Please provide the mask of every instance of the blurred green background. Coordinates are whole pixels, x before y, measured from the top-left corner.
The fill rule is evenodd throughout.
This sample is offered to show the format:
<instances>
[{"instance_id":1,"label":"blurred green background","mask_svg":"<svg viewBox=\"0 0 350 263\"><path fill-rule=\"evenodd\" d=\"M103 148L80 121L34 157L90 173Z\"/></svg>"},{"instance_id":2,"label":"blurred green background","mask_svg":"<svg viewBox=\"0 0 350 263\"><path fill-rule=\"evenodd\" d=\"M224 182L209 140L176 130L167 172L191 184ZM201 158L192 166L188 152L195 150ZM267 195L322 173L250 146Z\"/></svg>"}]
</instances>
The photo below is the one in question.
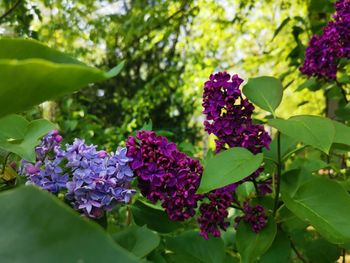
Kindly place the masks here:
<instances>
[{"instance_id":1,"label":"blurred green background","mask_svg":"<svg viewBox=\"0 0 350 263\"><path fill-rule=\"evenodd\" d=\"M171 140L178 142L188 142L200 149L208 147L208 140L203 130L201 100L203 84L213 71L226 71L239 74L244 79L261 75L271 75L281 79L285 87L285 96L277 114L282 117L306 113L324 115L328 88L316 87L300 74L298 69L303 61L305 48L311 35L319 32L329 19L334 7L331 1L319 0L196 0L179 1L159 0L124 0L118 1L101 0L0 0L0 36L31 37L78 58L86 63L106 70L125 60L125 66L121 74L109 81L88 87L79 92L62 98L54 102L47 102L27 112L27 117L32 118L42 115L58 123L68 142L75 137L85 138L89 142L102 145L110 149L122 144L125 138L151 120L154 130L166 131ZM270 117L258 112L259 120ZM3 18L7 11L12 13Z\"/></svg>"}]
</instances>

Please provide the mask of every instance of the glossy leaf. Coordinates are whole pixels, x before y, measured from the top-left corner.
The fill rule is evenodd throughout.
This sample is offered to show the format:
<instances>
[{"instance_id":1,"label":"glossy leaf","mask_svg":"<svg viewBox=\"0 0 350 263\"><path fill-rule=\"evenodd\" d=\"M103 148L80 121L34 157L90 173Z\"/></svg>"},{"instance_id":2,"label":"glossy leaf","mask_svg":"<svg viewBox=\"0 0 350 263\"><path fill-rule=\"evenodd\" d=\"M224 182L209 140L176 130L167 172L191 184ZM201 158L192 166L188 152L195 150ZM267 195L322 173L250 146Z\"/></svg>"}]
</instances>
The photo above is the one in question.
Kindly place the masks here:
<instances>
[{"instance_id":1,"label":"glossy leaf","mask_svg":"<svg viewBox=\"0 0 350 263\"><path fill-rule=\"evenodd\" d=\"M243 92L246 97L256 105L265 110L269 112L274 113L275 109L278 107L281 102L283 94L283 87L281 81L273 77L265 76L262 77L252 78L248 80L247 84L243 88Z\"/></svg>"},{"instance_id":2,"label":"glossy leaf","mask_svg":"<svg viewBox=\"0 0 350 263\"><path fill-rule=\"evenodd\" d=\"M0 213L1 222L0 227L0 254L1 262L35 263L40 262L60 263L65 262L69 263L78 262L92 263L99 262L116 262L127 263L138 262L137 258L125 250L114 243L112 239L96 224L83 218L52 195L36 188L27 186L1 193L0 196L0 204L1 208Z\"/></svg>"},{"instance_id":3,"label":"glossy leaf","mask_svg":"<svg viewBox=\"0 0 350 263\"><path fill-rule=\"evenodd\" d=\"M302 220L311 224L324 238L333 243L340 244L350 241L350 196L341 185L334 181L319 177L307 181L299 187L293 197L286 192L282 192L282 198L285 203L286 207Z\"/></svg>"},{"instance_id":4,"label":"glossy leaf","mask_svg":"<svg viewBox=\"0 0 350 263\"><path fill-rule=\"evenodd\" d=\"M9 39L0 39L0 77L0 103L2 106L0 109L0 117L4 115L21 111L47 100L53 99L59 96L73 92L91 83L102 81L115 76L119 73L123 65L119 65L107 73L85 65L74 59L58 51L49 48L38 42L31 40Z\"/></svg>"},{"instance_id":5,"label":"glossy leaf","mask_svg":"<svg viewBox=\"0 0 350 263\"><path fill-rule=\"evenodd\" d=\"M150 230L145 226L141 227L135 226L130 226L113 235L114 240L121 246L129 251L135 255L141 258L147 255L151 252L156 248L157 248L160 242L160 238L158 234Z\"/></svg>"},{"instance_id":6,"label":"glossy leaf","mask_svg":"<svg viewBox=\"0 0 350 263\"><path fill-rule=\"evenodd\" d=\"M291 247L290 242L287 235L282 231L279 229L275 238L271 246L267 251L261 258L259 262L262 263L281 262L289 262L289 259L291 251Z\"/></svg>"},{"instance_id":7,"label":"glossy leaf","mask_svg":"<svg viewBox=\"0 0 350 263\"><path fill-rule=\"evenodd\" d=\"M211 159L207 160L202 177L198 193L205 193L218 188L237 182L246 177L250 175L259 168L262 162L263 158L263 154L254 155L248 149L238 147L229 149L218 154Z\"/></svg>"},{"instance_id":8,"label":"glossy leaf","mask_svg":"<svg viewBox=\"0 0 350 263\"><path fill-rule=\"evenodd\" d=\"M277 129L281 132L297 140L302 142L306 145L310 145L328 154L329 151L334 139L335 135L335 129L333 124L331 120L319 116L305 115L302 115L293 117L287 120L279 119L270 119L268 124Z\"/></svg>"},{"instance_id":9,"label":"glossy leaf","mask_svg":"<svg viewBox=\"0 0 350 263\"><path fill-rule=\"evenodd\" d=\"M350 127L346 125L336 121L333 121L333 124L335 128L335 135L333 143L342 144L350 146Z\"/></svg>"},{"instance_id":10,"label":"glossy leaf","mask_svg":"<svg viewBox=\"0 0 350 263\"><path fill-rule=\"evenodd\" d=\"M131 206L131 209L134 220L137 225L142 226L146 225L149 228L158 232L163 233L168 233L173 231L181 227L180 223L175 221L171 221L163 210L161 210L150 205L140 201L136 201L134 205Z\"/></svg>"},{"instance_id":11,"label":"glossy leaf","mask_svg":"<svg viewBox=\"0 0 350 263\"><path fill-rule=\"evenodd\" d=\"M36 120L29 122L22 117L17 115L9 115L0 119L0 148L6 150L6 151L15 153L24 159L31 162L35 162L35 148L39 143L40 139L45 135L54 129L55 129L55 125L47 120L43 119Z\"/></svg>"},{"instance_id":12,"label":"glossy leaf","mask_svg":"<svg viewBox=\"0 0 350 263\"><path fill-rule=\"evenodd\" d=\"M166 243L167 249L171 250L175 255L178 259L185 256L192 261L176 261L179 262L189 262L212 263L219 263L224 262L225 258L225 254L224 243L222 239L213 237L206 240L202 237L195 231L189 231L179 235L175 237L167 238Z\"/></svg>"},{"instance_id":13,"label":"glossy leaf","mask_svg":"<svg viewBox=\"0 0 350 263\"><path fill-rule=\"evenodd\" d=\"M258 233L253 232L250 225L243 221L240 222L237 230L236 243L238 251L240 254L242 263L249 263L254 262L268 250L272 244L275 238L277 231L277 226L273 218L268 218L268 222L266 226Z\"/></svg>"}]
</instances>

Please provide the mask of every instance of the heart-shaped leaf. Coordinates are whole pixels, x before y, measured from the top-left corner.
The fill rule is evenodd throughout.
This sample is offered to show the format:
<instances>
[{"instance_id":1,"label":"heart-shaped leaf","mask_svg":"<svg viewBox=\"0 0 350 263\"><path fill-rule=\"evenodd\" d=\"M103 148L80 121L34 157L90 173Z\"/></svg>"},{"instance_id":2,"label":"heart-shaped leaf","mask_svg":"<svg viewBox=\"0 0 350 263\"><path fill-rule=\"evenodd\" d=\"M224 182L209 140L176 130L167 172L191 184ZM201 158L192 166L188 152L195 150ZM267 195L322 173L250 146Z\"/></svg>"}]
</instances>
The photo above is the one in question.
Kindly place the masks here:
<instances>
[{"instance_id":1,"label":"heart-shaped leaf","mask_svg":"<svg viewBox=\"0 0 350 263\"><path fill-rule=\"evenodd\" d=\"M350 241L350 196L342 186L336 182L322 177L317 177L311 180L308 180L302 185L298 189L292 198L288 192L284 191L282 193L282 198L285 203L286 207L302 220L311 224L324 238L333 243L338 244L343 244Z\"/></svg>"},{"instance_id":2,"label":"heart-shaped leaf","mask_svg":"<svg viewBox=\"0 0 350 263\"><path fill-rule=\"evenodd\" d=\"M257 233L253 232L250 225L242 220L239 224L237 231L236 240L237 249L241 256L241 263L253 263L269 249L273 242L275 238L277 231L277 225L272 217L268 219L268 223L261 231Z\"/></svg>"},{"instance_id":3,"label":"heart-shaped leaf","mask_svg":"<svg viewBox=\"0 0 350 263\"><path fill-rule=\"evenodd\" d=\"M319 116L305 115L301 115L292 117L287 120L279 119L270 119L268 123L273 127L277 129L281 132L295 139L304 143L304 144L312 146L328 154L331 146L334 140L335 134L335 129L333 124L331 120Z\"/></svg>"},{"instance_id":4,"label":"heart-shaped leaf","mask_svg":"<svg viewBox=\"0 0 350 263\"><path fill-rule=\"evenodd\" d=\"M239 181L246 177L250 175L259 168L263 160L263 154L259 154L255 155L245 148L235 147L222 152L207 161L204 170L201 181L200 186L197 192L200 193L205 193L215 189L220 188Z\"/></svg>"},{"instance_id":5,"label":"heart-shaped leaf","mask_svg":"<svg viewBox=\"0 0 350 263\"><path fill-rule=\"evenodd\" d=\"M260 107L261 109L265 110L274 114L275 109L278 107L281 102L283 95L283 87L281 81L273 77L267 76L261 76L263 77L252 78L248 80L247 84L243 87L243 91L244 95L256 105Z\"/></svg>"},{"instance_id":6,"label":"heart-shaped leaf","mask_svg":"<svg viewBox=\"0 0 350 263\"><path fill-rule=\"evenodd\" d=\"M9 152L15 153L24 159L31 162L35 162L35 148L39 143L40 138L42 137L54 129L55 129L55 125L47 120L43 119L36 120L29 122L22 117L17 115L9 115L0 119L0 148Z\"/></svg>"}]
</instances>

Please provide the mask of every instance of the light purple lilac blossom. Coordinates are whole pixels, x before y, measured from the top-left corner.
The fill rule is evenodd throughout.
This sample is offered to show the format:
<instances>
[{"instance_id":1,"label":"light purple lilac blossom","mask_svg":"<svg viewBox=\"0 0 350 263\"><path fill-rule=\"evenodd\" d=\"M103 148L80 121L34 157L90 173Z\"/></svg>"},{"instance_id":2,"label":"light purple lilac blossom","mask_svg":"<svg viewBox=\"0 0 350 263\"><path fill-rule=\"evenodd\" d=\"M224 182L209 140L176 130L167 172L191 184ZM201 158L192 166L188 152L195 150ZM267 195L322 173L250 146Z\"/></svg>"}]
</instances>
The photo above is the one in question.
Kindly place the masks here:
<instances>
[{"instance_id":1,"label":"light purple lilac blossom","mask_svg":"<svg viewBox=\"0 0 350 263\"><path fill-rule=\"evenodd\" d=\"M65 197L75 209L92 218L99 218L103 216L105 211L109 211L119 203L128 203L136 190L130 189L130 183L133 177L133 173L129 166L130 158L126 156L127 152L127 148L118 148L116 152L108 154L104 151L97 151L96 146L92 145L87 145L84 141L76 138L72 145L68 144L63 149L59 144L62 139L58 134L56 130L44 137L41 143L36 149L37 155L37 162L33 164L23 161L22 164L21 173L28 178L27 184L34 184L46 190L56 194L62 191L67 191Z\"/></svg>"},{"instance_id":2,"label":"light purple lilac blossom","mask_svg":"<svg viewBox=\"0 0 350 263\"><path fill-rule=\"evenodd\" d=\"M338 63L341 58L345 58L350 59L350 0L340 0L335 3L336 12L333 16L333 20L328 22L328 23L323 29L323 33L320 35L315 35L311 38L306 51L304 63L300 70L304 74L310 77L312 76L331 80L335 80L338 69Z\"/></svg>"},{"instance_id":3,"label":"light purple lilac blossom","mask_svg":"<svg viewBox=\"0 0 350 263\"><path fill-rule=\"evenodd\" d=\"M195 215L195 209L197 206L197 200L201 197L195 193L198 188L203 169L199 162L191 158L177 149L175 144L169 142L165 137L157 136L153 131L139 131L135 137L129 137L126 144L128 150L127 156L133 159L130 165L138 179L138 185L142 194L152 202L161 201L161 205L165 210L171 220L183 221Z\"/></svg>"}]
</instances>

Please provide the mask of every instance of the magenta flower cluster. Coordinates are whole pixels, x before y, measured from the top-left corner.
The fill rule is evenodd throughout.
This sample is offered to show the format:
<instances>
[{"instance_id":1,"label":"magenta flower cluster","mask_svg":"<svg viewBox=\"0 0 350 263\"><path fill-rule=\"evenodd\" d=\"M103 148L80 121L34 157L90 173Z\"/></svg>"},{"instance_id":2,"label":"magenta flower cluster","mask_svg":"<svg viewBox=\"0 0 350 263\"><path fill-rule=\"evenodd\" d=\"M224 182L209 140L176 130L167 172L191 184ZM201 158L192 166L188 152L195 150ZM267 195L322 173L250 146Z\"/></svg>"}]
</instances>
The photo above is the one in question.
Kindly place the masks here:
<instances>
[{"instance_id":1,"label":"magenta flower cluster","mask_svg":"<svg viewBox=\"0 0 350 263\"><path fill-rule=\"evenodd\" d=\"M267 217L264 210L263 206L260 205L250 206L248 202L244 202L243 207L244 216L239 216L235 218L235 222L238 224L243 218L243 221L249 224L250 224L252 230L256 233L260 232L265 226L267 223Z\"/></svg>"},{"instance_id":2,"label":"magenta flower cluster","mask_svg":"<svg viewBox=\"0 0 350 263\"><path fill-rule=\"evenodd\" d=\"M247 99L243 99L239 88L243 81L237 74L232 76L224 71L211 75L209 80L204 84L203 103L204 110L203 112L206 116L206 121L204 122L205 130L210 134L216 135L216 153L228 148L237 147L243 147L248 149L254 153L259 153L265 146L267 149L271 141L270 137L262 125L257 125L252 122L252 116L254 107Z\"/></svg>"},{"instance_id":3,"label":"magenta flower cluster","mask_svg":"<svg viewBox=\"0 0 350 263\"><path fill-rule=\"evenodd\" d=\"M153 131L139 131L135 137L129 137L126 143L128 151L127 156L132 158L131 167L138 179L138 185L142 194L153 202L160 200L163 207L171 220L183 221L195 215L195 209L197 206L197 200L201 197L195 193L199 186L201 176L203 169L199 162L179 151L174 143L170 143L165 137L157 136Z\"/></svg>"},{"instance_id":4,"label":"magenta flower cluster","mask_svg":"<svg viewBox=\"0 0 350 263\"><path fill-rule=\"evenodd\" d=\"M321 35L314 35L311 39L306 50L304 64L299 70L304 74L310 77L312 76L331 80L335 80L338 69L338 63L341 58L350 58L350 0L340 0L335 3L336 12L333 16L333 20L331 21L325 26Z\"/></svg>"},{"instance_id":5,"label":"magenta flower cluster","mask_svg":"<svg viewBox=\"0 0 350 263\"><path fill-rule=\"evenodd\" d=\"M75 209L89 217L94 218L99 218L103 216L105 211L109 211L115 207L118 203L128 203L135 190L130 189L130 183L133 177L133 173L129 166L130 158L126 156L127 152L127 148L118 148L116 152L108 154L104 151L97 151L95 145L87 145L84 140L76 139L72 145L67 144L64 149L60 144L62 138L56 130L44 137L41 143L36 149L37 156L37 160L34 165L23 160L20 173L27 178L27 184L32 184L44 189L55 194L65 191L65 198Z\"/></svg>"},{"instance_id":6,"label":"magenta flower cluster","mask_svg":"<svg viewBox=\"0 0 350 263\"><path fill-rule=\"evenodd\" d=\"M236 75L231 76L225 72L219 72L219 73L211 75L209 80L204 84L203 105L204 109L203 113L207 116L204 123L206 132L216 135L216 151L217 153L223 150L234 147L244 147L256 154L261 152L264 147L268 148L271 141L271 138L262 125L254 124L252 118L254 107L248 100L242 97L240 87L243 81ZM220 235L220 229L224 230L228 227L229 223L224 221L228 214L227 210L235 200L234 196L236 187L240 184L246 181L255 180L263 170L262 166L250 176L237 183L211 192L206 195L210 203L203 202L200 206L200 217L197 219L200 225L201 235L207 239L210 232L214 237ZM261 195L266 194L271 192L270 185L265 182L257 185ZM250 211L243 208L243 212L248 216Z\"/></svg>"}]
</instances>

